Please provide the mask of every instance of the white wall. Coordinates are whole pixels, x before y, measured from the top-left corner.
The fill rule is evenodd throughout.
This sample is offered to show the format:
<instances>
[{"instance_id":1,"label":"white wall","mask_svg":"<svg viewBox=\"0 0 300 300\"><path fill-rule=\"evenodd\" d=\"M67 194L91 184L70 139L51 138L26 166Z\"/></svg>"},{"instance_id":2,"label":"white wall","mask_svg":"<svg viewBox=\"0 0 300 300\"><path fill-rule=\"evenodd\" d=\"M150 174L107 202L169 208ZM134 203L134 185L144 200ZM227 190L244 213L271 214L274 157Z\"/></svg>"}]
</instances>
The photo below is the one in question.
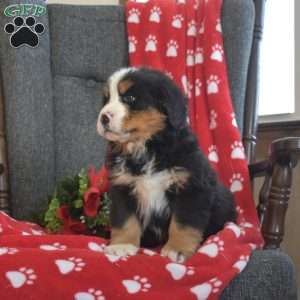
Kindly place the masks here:
<instances>
[{"instance_id":1,"label":"white wall","mask_svg":"<svg viewBox=\"0 0 300 300\"><path fill-rule=\"evenodd\" d=\"M287 121L291 121L300 120L300 1L298 0L287 0L290 1L295 1L295 88L296 112L295 114L283 115L270 116L262 117L260 118L260 122L268 122ZM279 41L280 43L280 36L278 36Z\"/></svg>"}]
</instances>

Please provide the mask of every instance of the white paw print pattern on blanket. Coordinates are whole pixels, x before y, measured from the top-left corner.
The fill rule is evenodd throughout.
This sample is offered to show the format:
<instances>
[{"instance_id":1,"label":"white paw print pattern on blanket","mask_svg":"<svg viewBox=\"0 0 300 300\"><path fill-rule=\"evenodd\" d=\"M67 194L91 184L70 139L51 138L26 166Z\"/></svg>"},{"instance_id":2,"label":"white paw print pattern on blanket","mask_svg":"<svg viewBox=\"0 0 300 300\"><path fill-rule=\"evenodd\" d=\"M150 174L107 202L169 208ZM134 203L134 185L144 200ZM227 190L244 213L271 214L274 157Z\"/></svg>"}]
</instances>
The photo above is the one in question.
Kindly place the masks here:
<instances>
[{"instance_id":1,"label":"white paw print pattern on blanket","mask_svg":"<svg viewBox=\"0 0 300 300\"><path fill-rule=\"evenodd\" d=\"M178 45L177 41L173 40L170 40L167 44L167 49L166 56L169 57L177 57L178 53L178 51L177 53Z\"/></svg>"},{"instance_id":2,"label":"white paw print pattern on blanket","mask_svg":"<svg viewBox=\"0 0 300 300\"><path fill-rule=\"evenodd\" d=\"M216 278L214 278L209 281L191 288L191 292L196 295L197 299L198 300L204 300L208 299L211 294L214 293L218 293L222 285L222 281L221 281Z\"/></svg>"},{"instance_id":3,"label":"white paw print pattern on blanket","mask_svg":"<svg viewBox=\"0 0 300 300\"><path fill-rule=\"evenodd\" d=\"M133 53L136 52L137 48L136 50L137 41L135 37L136 36L129 36L128 39L129 44L128 49L129 53Z\"/></svg>"},{"instance_id":4,"label":"white paw print pattern on blanket","mask_svg":"<svg viewBox=\"0 0 300 300\"><path fill-rule=\"evenodd\" d=\"M161 7L155 6L151 9L150 14L149 21L152 22L156 23L160 23L160 17L162 13L160 8Z\"/></svg>"},{"instance_id":5,"label":"white paw print pattern on blanket","mask_svg":"<svg viewBox=\"0 0 300 300\"><path fill-rule=\"evenodd\" d=\"M40 249L46 251L62 251L67 249L67 247L66 246L59 243L60 242L56 242L52 244L46 244L40 245Z\"/></svg>"},{"instance_id":6,"label":"white paw print pattern on blanket","mask_svg":"<svg viewBox=\"0 0 300 300\"><path fill-rule=\"evenodd\" d=\"M217 163L219 162L219 158L216 145L211 145L208 149L208 159L212 162Z\"/></svg>"},{"instance_id":7,"label":"white paw print pattern on blanket","mask_svg":"<svg viewBox=\"0 0 300 300\"><path fill-rule=\"evenodd\" d=\"M6 277L9 281L13 288L21 288L24 284L31 285L33 284L37 277L33 269L24 267L21 267L21 268L17 270L11 271L6 272Z\"/></svg>"},{"instance_id":8,"label":"white paw print pattern on blanket","mask_svg":"<svg viewBox=\"0 0 300 300\"><path fill-rule=\"evenodd\" d=\"M4 247L0 247L0 256L7 254L12 255L18 252L19 252L19 250L15 248Z\"/></svg>"},{"instance_id":9,"label":"white paw print pattern on blanket","mask_svg":"<svg viewBox=\"0 0 300 300\"><path fill-rule=\"evenodd\" d=\"M168 263L166 266L166 270L170 273L171 277L175 280L179 280L183 278L187 275L189 275L190 276L195 274L194 267L192 266L186 266L182 264L174 263Z\"/></svg>"},{"instance_id":10,"label":"white paw print pattern on blanket","mask_svg":"<svg viewBox=\"0 0 300 300\"><path fill-rule=\"evenodd\" d=\"M173 27L178 29L182 28L182 23L184 19L184 17L180 14L176 14L178 15L173 16L172 21L172 25Z\"/></svg>"},{"instance_id":11,"label":"white paw print pattern on blanket","mask_svg":"<svg viewBox=\"0 0 300 300\"><path fill-rule=\"evenodd\" d=\"M156 52L157 50L157 39L155 35L148 35L147 39L146 37L146 42L145 51L148 52Z\"/></svg>"},{"instance_id":12,"label":"white paw print pattern on blanket","mask_svg":"<svg viewBox=\"0 0 300 300\"><path fill-rule=\"evenodd\" d=\"M127 23L132 23L139 24L140 22L140 14L141 14L139 10L135 8L131 8L133 9L129 10L128 15L129 15L127 21L129 22Z\"/></svg>"},{"instance_id":13,"label":"white paw print pattern on blanket","mask_svg":"<svg viewBox=\"0 0 300 300\"><path fill-rule=\"evenodd\" d=\"M87 292L79 292L74 295L74 300L105 300L105 298L102 291L94 288L89 288Z\"/></svg>"},{"instance_id":14,"label":"white paw print pattern on blanket","mask_svg":"<svg viewBox=\"0 0 300 300\"><path fill-rule=\"evenodd\" d=\"M224 251L224 241L222 240L217 236L214 237L209 239L208 239L204 245L199 248L198 252L206 255L211 258L214 258L218 256L219 252Z\"/></svg>"},{"instance_id":15,"label":"white paw print pattern on blanket","mask_svg":"<svg viewBox=\"0 0 300 300\"><path fill-rule=\"evenodd\" d=\"M55 260L55 264L56 264L61 274L65 275L68 274L73 271L79 272L82 271L83 267L86 265L81 258L69 257L71 258L65 259L59 259Z\"/></svg>"},{"instance_id":16,"label":"white paw print pattern on blanket","mask_svg":"<svg viewBox=\"0 0 300 300\"><path fill-rule=\"evenodd\" d=\"M243 145L241 141L234 141L234 142L231 146L232 151L231 152L231 158L234 159L246 159Z\"/></svg>"},{"instance_id":17,"label":"white paw print pattern on blanket","mask_svg":"<svg viewBox=\"0 0 300 300\"><path fill-rule=\"evenodd\" d=\"M220 81L218 76L216 75L211 75L207 81L207 94L217 94L219 91L219 87Z\"/></svg>"},{"instance_id":18,"label":"white paw print pattern on blanket","mask_svg":"<svg viewBox=\"0 0 300 300\"><path fill-rule=\"evenodd\" d=\"M144 292L148 292L151 287L151 285L146 277L142 277L138 275L137 275L132 278L134 279L127 279L122 281L123 286L124 286L129 294L135 294L140 292L140 291Z\"/></svg>"}]
</instances>

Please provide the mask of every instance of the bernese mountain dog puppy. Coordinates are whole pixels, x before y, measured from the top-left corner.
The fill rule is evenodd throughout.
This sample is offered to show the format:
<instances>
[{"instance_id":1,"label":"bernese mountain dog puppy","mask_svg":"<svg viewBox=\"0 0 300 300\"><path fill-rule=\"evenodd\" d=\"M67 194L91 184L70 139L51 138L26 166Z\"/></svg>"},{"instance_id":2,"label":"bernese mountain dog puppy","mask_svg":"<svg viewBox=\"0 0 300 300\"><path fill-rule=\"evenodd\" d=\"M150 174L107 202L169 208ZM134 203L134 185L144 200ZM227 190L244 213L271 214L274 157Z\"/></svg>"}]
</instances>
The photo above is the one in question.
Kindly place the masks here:
<instances>
[{"instance_id":1,"label":"bernese mountain dog puppy","mask_svg":"<svg viewBox=\"0 0 300 300\"><path fill-rule=\"evenodd\" d=\"M180 90L172 80L161 72L145 68L126 68L115 72L109 79L104 89L104 105L100 112L97 123L97 129L100 135L109 141L109 149L106 162L110 174L111 224L112 228L110 245L106 247L106 253L123 256L135 254L140 246L147 247L162 246L161 254L177 262L182 262L193 254L201 242L209 236L221 230L226 222L235 221L236 215L233 196L218 180L215 173L204 155L199 148L197 141L187 122L187 103L186 99Z\"/></svg>"}]
</instances>

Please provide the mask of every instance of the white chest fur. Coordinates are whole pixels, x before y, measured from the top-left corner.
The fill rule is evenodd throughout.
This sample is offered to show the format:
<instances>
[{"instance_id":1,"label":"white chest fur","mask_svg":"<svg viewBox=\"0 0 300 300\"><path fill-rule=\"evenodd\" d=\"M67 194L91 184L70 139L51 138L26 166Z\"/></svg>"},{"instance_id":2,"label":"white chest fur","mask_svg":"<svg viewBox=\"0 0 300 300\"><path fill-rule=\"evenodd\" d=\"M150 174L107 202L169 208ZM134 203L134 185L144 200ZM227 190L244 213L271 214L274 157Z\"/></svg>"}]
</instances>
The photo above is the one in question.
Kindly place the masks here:
<instances>
[{"instance_id":1,"label":"white chest fur","mask_svg":"<svg viewBox=\"0 0 300 300\"><path fill-rule=\"evenodd\" d=\"M170 186L175 184L177 187L181 187L187 180L189 176L188 172L182 168L175 167L170 169L157 172L154 171L154 160L153 159L143 167L144 174L139 176L132 175L125 169L124 164L120 165L117 171L113 172L113 178L112 180L113 184L124 185L131 185L133 189L132 191L135 195L138 203L138 213L143 221L143 225L145 228L148 224L152 215L157 214L168 213L169 211L168 203L166 197L166 192Z\"/></svg>"}]
</instances>

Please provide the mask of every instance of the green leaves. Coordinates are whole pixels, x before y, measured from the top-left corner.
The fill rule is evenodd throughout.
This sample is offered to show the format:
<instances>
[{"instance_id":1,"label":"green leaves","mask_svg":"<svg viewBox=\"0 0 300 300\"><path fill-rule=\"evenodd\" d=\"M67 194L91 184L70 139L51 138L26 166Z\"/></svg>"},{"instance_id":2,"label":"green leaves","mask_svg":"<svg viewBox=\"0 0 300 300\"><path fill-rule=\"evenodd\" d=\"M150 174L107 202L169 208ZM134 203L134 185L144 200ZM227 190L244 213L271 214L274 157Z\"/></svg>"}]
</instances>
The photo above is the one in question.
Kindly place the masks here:
<instances>
[{"instance_id":1,"label":"green leaves","mask_svg":"<svg viewBox=\"0 0 300 300\"><path fill-rule=\"evenodd\" d=\"M45 214L44 220L46 225L46 228L51 232L55 233L60 231L63 225L62 221L57 217L57 210L60 206L60 202L58 198L54 195L49 204L49 207L46 213Z\"/></svg>"},{"instance_id":2,"label":"green leaves","mask_svg":"<svg viewBox=\"0 0 300 300\"><path fill-rule=\"evenodd\" d=\"M107 238L109 234L110 220L109 215L110 201L106 192L101 197L101 202L99 210L95 217L89 217L84 214L84 195L90 186L90 181L86 170L82 169L78 175L72 177L70 176L62 178L63 179L58 182L56 190L49 203L49 207L43 217L45 226L49 231L54 233L61 232L64 226L68 225L69 222L83 221L86 225L88 230L87 233L92 234L96 234ZM62 220L59 215L63 213Z\"/></svg>"}]
</instances>

